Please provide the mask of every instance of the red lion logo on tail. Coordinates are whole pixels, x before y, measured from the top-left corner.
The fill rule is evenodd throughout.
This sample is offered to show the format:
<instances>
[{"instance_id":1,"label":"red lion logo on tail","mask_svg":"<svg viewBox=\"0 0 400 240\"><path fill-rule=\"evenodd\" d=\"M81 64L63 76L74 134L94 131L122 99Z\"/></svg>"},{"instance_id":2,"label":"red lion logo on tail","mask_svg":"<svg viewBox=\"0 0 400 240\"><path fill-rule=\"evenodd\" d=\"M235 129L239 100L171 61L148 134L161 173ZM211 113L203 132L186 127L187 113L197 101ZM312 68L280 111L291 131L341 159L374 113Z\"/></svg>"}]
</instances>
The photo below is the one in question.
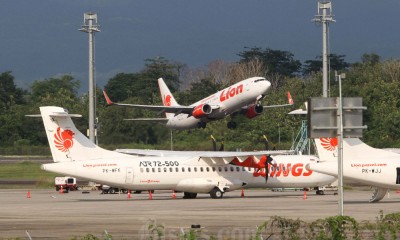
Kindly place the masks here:
<instances>
[{"instance_id":1,"label":"red lion logo on tail","mask_svg":"<svg viewBox=\"0 0 400 240\"><path fill-rule=\"evenodd\" d=\"M70 149L73 145L73 136L76 134L70 130L65 130L61 132L60 126L59 128L58 126L57 131L54 135L55 139L54 142L57 149L63 152L65 152Z\"/></svg>"},{"instance_id":2,"label":"red lion logo on tail","mask_svg":"<svg viewBox=\"0 0 400 240\"><path fill-rule=\"evenodd\" d=\"M321 143L322 147L329 151L334 151L338 145L338 139L336 138L320 138Z\"/></svg>"}]
</instances>

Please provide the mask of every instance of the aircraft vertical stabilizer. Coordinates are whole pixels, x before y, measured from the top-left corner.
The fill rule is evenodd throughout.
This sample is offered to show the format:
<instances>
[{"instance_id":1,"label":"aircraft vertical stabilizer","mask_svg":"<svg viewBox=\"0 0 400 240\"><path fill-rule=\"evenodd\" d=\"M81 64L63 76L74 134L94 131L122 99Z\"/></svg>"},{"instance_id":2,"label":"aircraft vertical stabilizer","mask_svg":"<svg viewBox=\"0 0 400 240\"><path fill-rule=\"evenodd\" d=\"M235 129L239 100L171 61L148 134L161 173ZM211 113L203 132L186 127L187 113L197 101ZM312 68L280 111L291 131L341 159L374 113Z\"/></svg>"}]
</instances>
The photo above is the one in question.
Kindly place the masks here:
<instances>
[{"instance_id":1,"label":"aircraft vertical stabilizer","mask_svg":"<svg viewBox=\"0 0 400 240\"><path fill-rule=\"evenodd\" d=\"M179 105L173 96L168 87L162 78L159 78L158 81L160 92L164 107L165 106L179 106ZM169 118L175 115L174 113L166 113L166 117Z\"/></svg>"},{"instance_id":2,"label":"aircraft vertical stabilizer","mask_svg":"<svg viewBox=\"0 0 400 240\"><path fill-rule=\"evenodd\" d=\"M91 160L100 159L106 157L116 157L125 156L125 155L111 151L106 150L99 147L92 142L76 128L70 117L77 117L81 115L69 114L68 111L60 107L52 107L48 106L46 107L40 107L40 110L49 144L52 154L54 162L63 162L85 160Z\"/></svg>"}]
</instances>

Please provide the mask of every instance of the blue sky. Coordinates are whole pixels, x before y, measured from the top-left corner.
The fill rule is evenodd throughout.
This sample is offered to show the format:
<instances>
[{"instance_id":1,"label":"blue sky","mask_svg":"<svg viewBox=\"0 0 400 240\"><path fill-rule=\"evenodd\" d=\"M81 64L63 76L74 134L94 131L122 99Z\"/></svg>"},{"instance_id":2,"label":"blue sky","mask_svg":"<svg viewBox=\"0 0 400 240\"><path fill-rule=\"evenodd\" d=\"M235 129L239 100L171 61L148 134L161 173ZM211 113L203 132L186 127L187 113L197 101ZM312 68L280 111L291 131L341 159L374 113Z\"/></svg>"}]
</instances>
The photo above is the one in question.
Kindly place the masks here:
<instances>
[{"instance_id":1,"label":"blue sky","mask_svg":"<svg viewBox=\"0 0 400 240\"><path fill-rule=\"evenodd\" d=\"M169 60L187 64L191 68L202 67L214 60L233 62L238 60L237 54L246 47L260 47L293 52L295 58L302 61L312 59L321 54L321 36L322 28L311 21L317 13L317 1L295 0L278 1L274 0L128 0L111 1L107 0L81 0L77 1L65 0L42 0L38 1L20 0L0 0L0 45L1 49L0 72L12 71L19 87L28 88L33 81L65 74L71 74L82 81L82 90L87 90L88 46L88 35L77 30L83 25L83 12L93 11L97 13L101 31L96 36L96 72L98 85L103 86L109 78L120 72L136 72L143 68L144 59L162 56ZM400 36L398 15L400 7L400 1L394 0L357 0L333 0L333 13L337 22L330 25L331 52L346 55L346 61L351 62L359 61L362 54L374 52L378 54L384 59L398 59L400 55L399 44Z\"/></svg>"}]
</instances>

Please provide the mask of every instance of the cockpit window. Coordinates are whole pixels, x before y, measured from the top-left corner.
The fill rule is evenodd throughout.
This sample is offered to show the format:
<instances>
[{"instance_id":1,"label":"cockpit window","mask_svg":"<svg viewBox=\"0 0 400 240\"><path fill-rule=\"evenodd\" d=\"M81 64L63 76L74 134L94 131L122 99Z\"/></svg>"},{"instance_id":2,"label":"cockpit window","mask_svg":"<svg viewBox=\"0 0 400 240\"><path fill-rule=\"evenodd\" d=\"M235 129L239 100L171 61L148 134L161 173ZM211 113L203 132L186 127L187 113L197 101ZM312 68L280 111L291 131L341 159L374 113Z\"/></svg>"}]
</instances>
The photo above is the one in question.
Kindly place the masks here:
<instances>
[{"instance_id":1,"label":"cockpit window","mask_svg":"<svg viewBox=\"0 0 400 240\"><path fill-rule=\"evenodd\" d=\"M255 82L264 81L268 81L266 79L262 78L263 79L257 79L253 81Z\"/></svg>"}]
</instances>

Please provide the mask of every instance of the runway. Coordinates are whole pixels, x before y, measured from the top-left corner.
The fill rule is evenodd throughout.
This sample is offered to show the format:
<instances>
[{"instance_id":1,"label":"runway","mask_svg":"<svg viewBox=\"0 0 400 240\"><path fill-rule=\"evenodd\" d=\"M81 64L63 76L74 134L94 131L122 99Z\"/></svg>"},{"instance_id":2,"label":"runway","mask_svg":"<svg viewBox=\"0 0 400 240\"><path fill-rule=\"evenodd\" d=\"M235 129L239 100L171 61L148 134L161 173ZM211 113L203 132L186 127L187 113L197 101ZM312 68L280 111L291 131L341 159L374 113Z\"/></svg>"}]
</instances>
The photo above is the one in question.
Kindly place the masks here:
<instances>
[{"instance_id":1,"label":"runway","mask_svg":"<svg viewBox=\"0 0 400 240\"><path fill-rule=\"evenodd\" d=\"M239 233L249 236L256 232L256 227L261 225L272 216L279 216L292 219L300 219L306 221L312 221L338 215L338 196L329 191L326 195L317 195L313 192L308 192L307 199L303 199L303 191L273 192L269 190L261 189L257 190L246 190L243 199L240 191L226 193L222 199L212 199L206 194L200 194L197 199L182 199L183 193L177 193L177 199L172 199L172 192L155 192L151 201L147 193L133 194L128 199L126 194L102 195L98 190L85 194L79 191L61 194L53 190L36 190L30 191L30 198L27 197L28 190L0 190L1 213L0 218L0 238L27 238L27 232L34 239L70 239L75 236L84 236L89 233L102 238L106 230L115 239L148 239L149 233L148 228L151 220L165 228L165 233L172 238L181 232L186 231L194 224L201 225L202 237L212 236L233 238ZM375 221L381 209L386 214L398 211L400 204L400 194L392 192L379 203L368 203L369 199L372 195L372 191L350 190L345 192L344 213L360 221Z\"/></svg>"}]
</instances>

